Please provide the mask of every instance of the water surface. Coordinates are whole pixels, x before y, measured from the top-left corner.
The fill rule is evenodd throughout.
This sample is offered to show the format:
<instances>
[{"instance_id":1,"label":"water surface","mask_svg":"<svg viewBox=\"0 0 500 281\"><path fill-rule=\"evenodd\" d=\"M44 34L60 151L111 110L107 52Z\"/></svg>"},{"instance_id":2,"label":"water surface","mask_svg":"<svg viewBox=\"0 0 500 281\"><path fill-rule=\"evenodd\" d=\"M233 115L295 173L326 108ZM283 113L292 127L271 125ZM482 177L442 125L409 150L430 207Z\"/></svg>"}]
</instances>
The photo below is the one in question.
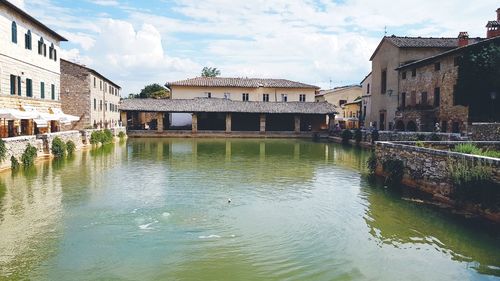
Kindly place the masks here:
<instances>
[{"instance_id":1,"label":"water surface","mask_svg":"<svg viewBox=\"0 0 500 281\"><path fill-rule=\"evenodd\" d=\"M127 143L82 153L64 162L46 162L29 171L12 174L8 172L0 175L0 280L333 280L497 280L500 275L500 231L493 226L471 219L465 219L431 207L404 200L409 195L387 191L381 186L367 180L363 167L369 152L332 144L290 140L236 140L132 139Z\"/></svg>"}]
</instances>

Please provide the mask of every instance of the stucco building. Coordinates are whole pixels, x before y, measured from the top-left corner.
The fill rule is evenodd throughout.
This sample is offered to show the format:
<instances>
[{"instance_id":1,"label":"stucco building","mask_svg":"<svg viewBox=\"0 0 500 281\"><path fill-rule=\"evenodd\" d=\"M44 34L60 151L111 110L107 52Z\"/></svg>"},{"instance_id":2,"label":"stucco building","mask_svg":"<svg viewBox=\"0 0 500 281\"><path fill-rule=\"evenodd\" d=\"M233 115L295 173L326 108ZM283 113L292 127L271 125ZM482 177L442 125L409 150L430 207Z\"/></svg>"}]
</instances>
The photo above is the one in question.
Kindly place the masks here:
<instances>
[{"instance_id":1,"label":"stucco building","mask_svg":"<svg viewBox=\"0 0 500 281\"><path fill-rule=\"evenodd\" d=\"M347 128L347 121L353 121L344 110L344 104L353 102L357 99L361 97L363 93L361 85L351 85L347 86L337 87L330 90L323 90L319 92L316 96L316 101L321 102L325 101L329 103L338 107L339 109L338 115L336 115L334 122L342 128ZM356 122L359 122L358 117L356 117Z\"/></svg>"},{"instance_id":2,"label":"stucco building","mask_svg":"<svg viewBox=\"0 0 500 281\"><path fill-rule=\"evenodd\" d=\"M397 68L403 65L448 51L459 46L459 38L435 38L413 37L399 37L393 35L382 39L375 51L370 59L372 63L371 88L371 111L367 118L366 123L371 123L380 130L394 130L395 115L399 104L400 83L400 77ZM412 70L407 75L415 78L416 72ZM478 39L470 39L471 43L479 41Z\"/></svg>"},{"instance_id":3,"label":"stucco building","mask_svg":"<svg viewBox=\"0 0 500 281\"><path fill-rule=\"evenodd\" d=\"M172 119L177 114L184 114L190 116L191 122L188 127L184 126L180 129L188 130L193 133L206 132L255 132L264 135L269 132L292 132L296 133L327 130L328 126L325 116L333 118L336 111L336 107L325 102L315 102L315 95L319 88L315 86L283 79L231 78L213 78L199 77L165 84L171 91L172 99L166 100L142 99L132 99L124 100L121 106L122 118L129 130L136 130L153 129L161 132L177 130ZM148 122L152 113L157 117Z\"/></svg>"},{"instance_id":4,"label":"stucco building","mask_svg":"<svg viewBox=\"0 0 500 281\"><path fill-rule=\"evenodd\" d=\"M456 97L456 90L459 77L459 63L465 53L471 50L479 50L486 46L492 45L500 46L500 33L496 33L495 22L500 24L500 9L497 9L497 21L490 21L487 25L487 40L470 39L467 32L460 32L458 39L458 47L442 53L402 65L396 69L399 73L399 102L396 117L396 129L402 131L434 131L438 123L440 131L445 132L462 133L467 131L469 122L500 121L500 96L496 98L500 89L486 89L488 95L480 95L479 84L476 91L466 94L475 96L474 101L486 96L487 100L466 106L460 104Z\"/></svg>"},{"instance_id":5,"label":"stucco building","mask_svg":"<svg viewBox=\"0 0 500 281\"><path fill-rule=\"evenodd\" d=\"M23 135L29 135L60 130L62 124L67 124L74 120L74 116L65 115L61 110L60 94L60 42L67 40L63 37L21 9L7 1L1 0L0 5L0 58L0 137L9 137Z\"/></svg>"},{"instance_id":6,"label":"stucco building","mask_svg":"<svg viewBox=\"0 0 500 281\"><path fill-rule=\"evenodd\" d=\"M370 72L361 82L362 91L361 118L360 126L367 128L371 125L370 123L366 121L368 115L369 117L371 113L371 93L372 75Z\"/></svg>"},{"instance_id":7,"label":"stucco building","mask_svg":"<svg viewBox=\"0 0 500 281\"><path fill-rule=\"evenodd\" d=\"M119 125L120 116L119 111L120 93L121 87L112 81L91 68L65 60L61 60L61 95L62 109L67 113L78 116L80 120L74 124L74 128L78 129L91 128L111 128Z\"/></svg>"}]
</instances>

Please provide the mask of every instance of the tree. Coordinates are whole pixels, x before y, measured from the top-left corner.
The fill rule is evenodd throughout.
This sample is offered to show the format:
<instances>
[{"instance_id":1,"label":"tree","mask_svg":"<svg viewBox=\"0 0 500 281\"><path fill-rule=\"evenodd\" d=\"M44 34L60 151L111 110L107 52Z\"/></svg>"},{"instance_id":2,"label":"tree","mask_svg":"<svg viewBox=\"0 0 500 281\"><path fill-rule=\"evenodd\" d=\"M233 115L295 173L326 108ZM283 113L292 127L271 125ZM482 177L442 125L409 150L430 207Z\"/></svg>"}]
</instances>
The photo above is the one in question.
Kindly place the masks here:
<instances>
[{"instance_id":1,"label":"tree","mask_svg":"<svg viewBox=\"0 0 500 281\"><path fill-rule=\"evenodd\" d=\"M166 88L156 83L154 84L148 85L143 88L140 93L138 97L139 98L144 98L165 99L169 99L170 97L170 91Z\"/></svg>"},{"instance_id":2,"label":"tree","mask_svg":"<svg viewBox=\"0 0 500 281\"><path fill-rule=\"evenodd\" d=\"M209 67L204 67L202 70L202 74L201 72L202 77L217 77L221 75L221 73L218 69L214 67L215 68Z\"/></svg>"}]
</instances>

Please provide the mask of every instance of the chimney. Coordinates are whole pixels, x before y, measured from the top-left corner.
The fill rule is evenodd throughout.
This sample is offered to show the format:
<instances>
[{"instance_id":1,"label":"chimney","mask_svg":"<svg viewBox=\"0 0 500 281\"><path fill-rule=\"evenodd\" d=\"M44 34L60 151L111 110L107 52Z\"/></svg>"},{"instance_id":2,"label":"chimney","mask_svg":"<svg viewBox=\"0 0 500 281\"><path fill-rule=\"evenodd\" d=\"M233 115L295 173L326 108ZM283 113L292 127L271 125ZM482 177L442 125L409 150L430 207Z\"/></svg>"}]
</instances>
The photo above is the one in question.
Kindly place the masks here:
<instances>
[{"instance_id":1,"label":"chimney","mask_svg":"<svg viewBox=\"0 0 500 281\"><path fill-rule=\"evenodd\" d=\"M496 10L497 14L497 20L495 21L489 21L486 27L487 27L487 38L491 38L500 36L500 8L499 8Z\"/></svg>"},{"instance_id":2,"label":"chimney","mask_svg":"<svg viewBox=\"0 0 500 281\"><path fill-rule=\"evenodd\" d=\"M458 36L458 47L463 47L468 45L469 43L469 37L468 32L460 32Z\"/></svg>"},{"instance_id":3,"label":"chimney","mask_svg":"<svg viewBox=\"0 0 500 281\"><path fill-rule=\"evenodd\" d=\"M500 8L499 8L496 10L497 14L497 21L500 21Z\"/></svg>"}]
</instances>

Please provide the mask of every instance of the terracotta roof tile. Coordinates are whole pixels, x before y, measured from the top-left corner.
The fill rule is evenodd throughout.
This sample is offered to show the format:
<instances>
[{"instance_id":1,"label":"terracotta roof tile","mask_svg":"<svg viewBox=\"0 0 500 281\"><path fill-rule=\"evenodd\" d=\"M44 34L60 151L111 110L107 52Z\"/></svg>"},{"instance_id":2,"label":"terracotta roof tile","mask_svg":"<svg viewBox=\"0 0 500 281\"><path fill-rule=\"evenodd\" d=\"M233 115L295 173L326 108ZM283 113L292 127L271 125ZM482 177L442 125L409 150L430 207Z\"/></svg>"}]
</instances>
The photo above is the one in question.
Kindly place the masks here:
<instances>
[{"instance_id":1,"label":"terracotta roof tile","mask_svg":"<svg viewBox=\"0 0 500 281\"><path fill-rule=\"evenodd\" d=\"M284 79L271 79L249 78L232 78L210 77L198 77L196 78L189 79L173 82L167 82L166 85L167 87L172 86L179 86L202 87L231 87L254 88L262 87L273 88L304 88L319 89L319 87L298 82L296 82Z\"/></svg>"}]
</instances>

